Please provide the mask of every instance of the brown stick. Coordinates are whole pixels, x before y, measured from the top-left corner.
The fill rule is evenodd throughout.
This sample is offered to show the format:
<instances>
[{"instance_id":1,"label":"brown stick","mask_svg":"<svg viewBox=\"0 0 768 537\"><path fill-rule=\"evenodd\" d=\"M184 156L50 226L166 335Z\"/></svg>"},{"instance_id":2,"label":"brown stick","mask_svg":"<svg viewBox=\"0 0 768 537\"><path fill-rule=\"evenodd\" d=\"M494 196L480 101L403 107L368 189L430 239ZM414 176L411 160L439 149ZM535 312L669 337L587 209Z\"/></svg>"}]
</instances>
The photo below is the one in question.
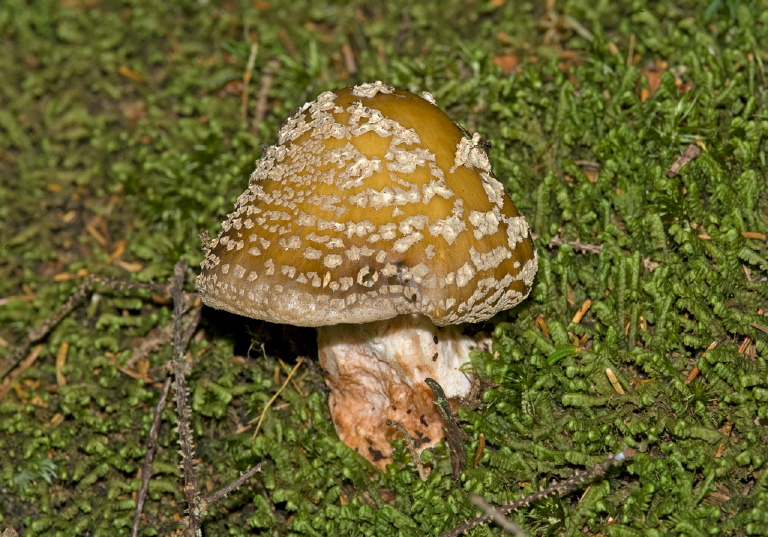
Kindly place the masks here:
<instances>
[{"instance_id":1,"label":"brown stick","mask_svg":"<svg viewBox=\"0 0 768 537\"><path fill-rule=\"evenodd\" d=\"M629 458L633 457L636 453L634 449L627 448L621 452L610 456L590 469L576 474L564 481L553 485L507 505L497 508L498 513L505 514L530 504L551 494L562 495L574 490L583 484L602 476L608 468ZM480 525L492 520L492 515L484 515L468 521L461 525L442 533L440 537L456 537Z\"/></svg>"},{"instance_id":2,"label":"brown stick","mask_svg":"<svg viewBox=\"0 0 768 537\"><path fill-rule=\"evenodd\" d=\"M166 285L148 284L108 279L102 279L89 275L84 280L80 287L74 292L62 306L51 315L39 326L28 333L25 341L17 346L9 358L7 367L0 375L0 380L4 379L22 360L26 356L33 345L43 339L68 315L78 307L86 302L87 298L98 287L103 287L113 291L140 290L146 290L164 295L168 295L168 289Z\"/></svg>"},{"instance_id":3,"label":"brown stick","mask_svg":"<svg viewBox=\"0 0 768 537\"><path fill-rule=\"evenodd\" d=\"M670 167L666 175L671 178L676 176L682 168L697 158L701 155L701 150L696 144L689 144L685 149L682 155L678 157L674 163Z\"/></svg>"},{"instance_id":4,"label":"brown stick","mask_svg":"<svg viewBox=\"0 0 768 537\"><path fill-rule=\"evenodd\" d=\"M386 423L389 426L393 426L404 439L406 447L410 454L422 481L426 481L428 474L420 460L418 451L414 441L401 421L389 419Z\"/></svg>"},{"instance_id":5,"label":"brown stick","mask_svg":"<svg viewBox=\"0 0 768 537\"><path fill-rule=\"evenodd\" d=\"M157 447L159 428L162 418L162 411L165 407L172 382L172 376L168 375L166 378L160 393L160 397L156 406L152 424L149 435L149 445L142 470L142 483L137 498L136 510L132 530L132 537L136 537L138 534L140 521L144 503L145 501L152 472L152 463ZM192 317L182 337L182 348L186 348L199 324L202 308L197 306L193 312Z\"/></svg>"},{"instance_id":6,"label":"brown stick","mask_svg":"<svg viewBox=\"0 0 768 537\"><path fill-rule=\"evenodd\" d=\"M516 524L510 520L494 506L487 503L483 497L477 494L470 494L470 500L475 506L479 508L495 523L506 532L514 535L517 537L527 537L527 534Z\"/></svg>"},{"instance_id":7,"label":"brown stick","mask_svg":"<svg viewBox=\"0 0 768 537\"><path fill-rule=\"evenodd\" d=\"M588 253L597 254L601 253L603 249L603 245L597 245L588 243L584 243L580 241L568 241L556 235L550 239L548 246L558 246L566 244L577 250Z\"/></svg>"},{"instance_id":8,"label":"brown stick","mask_svg":"<svg viewBox=\"0 0 768 537\"><path fill-rule=\"evenodd\" d=\"M263 462L260 462L254 466L231 483L223 488L202 500L203 504L207 506L224 497L237 488L248 479L257 473L261 471Z\"/></svg>"},{"instance_id":9,"label":"brown stick","mask_svg":"<svg viewBox=\"0 0 768 537\"><path fill-rule=\"evenodd\" d=\"M174 333L172 366L173 370L175 395L177 410L177 427L182 458L181 466L184 477L184 495L187 501L189 517L189 526L196 535L200 530L200 518L202 514L201 503L195 473L194 461L195 457L193 436L190 425L191 417L191 412L187 398L188 394L184 374L185 369L182 324L182 317L184 312L183 287L187 264L181 260L174 268L172 295L174 306Z\"/></svg>"},{"instance_id":10,"label":"brown stick","mask_svg":"<svg viewBox=\"0 0 768 537\"><path fill-rule=\"evenodd\" d=\"M156 406L152 424L149 435L149 440L150 444L147 450L142 470L142 480L141 487L137 495L136 508L132 529L131 536L136 537L138 536L140 521L144 505L152 472L152 464L157 445L159 427L161 422L162 412L166 404L171 385L172 377L167 376L160 393L160 397Z\"/></svg>"}]
</instances>

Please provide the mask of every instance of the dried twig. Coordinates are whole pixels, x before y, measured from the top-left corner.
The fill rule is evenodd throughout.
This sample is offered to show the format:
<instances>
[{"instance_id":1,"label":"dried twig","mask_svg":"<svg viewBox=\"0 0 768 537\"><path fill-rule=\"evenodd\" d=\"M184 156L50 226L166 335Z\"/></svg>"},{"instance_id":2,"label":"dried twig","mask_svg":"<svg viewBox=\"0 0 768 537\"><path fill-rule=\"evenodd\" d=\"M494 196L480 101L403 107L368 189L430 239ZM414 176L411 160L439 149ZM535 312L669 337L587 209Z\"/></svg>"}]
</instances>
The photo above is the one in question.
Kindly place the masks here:
<instances>
[{"instance_id":1,"label":"dried twig","mask_svg":"<svg viewBox=\"0 0 768 537\"><path fill-rule=\"evenodd\" d=\"M165 296L169 293L166 285L149 284L118 280L97 278L92 275L88 275L80 286L68 299L62 306L51 315L39 326L28 333L25 341L17 346L9 358L7 367L0 375L0 380L4 379L22 360L26 356L33 345L43 339L68 315L78 307L86 302L89 295L93 293L97 288L102 288L117 292L129 290L145 290Z\"/></svg>"},{"instance_id":2,"label":"dried twig","mask_svg":"<svg viewBox=\"0 0 768 537\"><path fill-rule=\"evenodd\" d=\"M575 250L593 254L600 254L603 249L603 245L599 245L580 242L582 241L569 241L556 235L550 239L550 240L547 246L550 247L566 244L570 246ZM659 263L653 261L649 258L643 258L642 260L644 268L650 272L653 272L659 265Z\"/></svg>"},{"instance_id":3,"label":"dried twig","mask_svg":"<svg viewBox=\"0 0 768 537\"><path fill-rule=\"evenodd\" d=\"M422 481L427 481L428 473L421 462L414 440L410 435L401 421L389 419L386 423L390 427L394 426L398 432L404 439L408 450L416 467Z\"/></svg>"},{"instance_id":4,"label":"dried twig","mask_svg":"<svg viewBox=\"0 0 768 537\"><path fill-rule=\"evenodd\" d=\"M171 385L172 377L168 376L165 381L161 390L160 397L156 406L152 424L149 435L149 444L142 469L142 480L141 487L138 493L136 503L136 509L131 533L132 537L138 536L140 521L144 505L152 472L152 464L157 445L158 434L163 410L166 404L167 398Z\"/></svg>"},{"instance_id":5,"label":"dried twig","mask_svg":"<svg viewBox=\"0 0 768 537\"><path fill-rule=\"evenodd\" d=\"M203 505L208 506L220 499L227 496L231 492L237 488L243 483L262 469L262 462L260 462L228 485L202 500Z\"/></svg>"},{"instance_id":6,"label":"dried twig","mask_svg":"<svg viewBox=\"0 0 768 537\"><path fill-rule=\"evenodd\" d=\"M666 175L671 178L676 176L682 168L697 158L701 155L701 150L696 144L689 144L685 149L682 155L678 157L674 163L670 167Z\"/></svg>"},{"instance_id":7,"label":"dried twig","mask_svg":"<svg viewBox=\"0 0 768 537\"><path fill-rule=\"evenodd\" d=\"M433 399L443 418L446 435L446 439L451 452L451 461L455 480L462 473L465 459L465 454L462 439L463 434L457 423L456 419L451 409L450 404L440 384L431 378L426 378L425 382L433 392Z\"/></svg>"},{"instance_id":8,"label":"dried twig","mask_svg":"<svg viewBox=\"0 0 768 537\"><path fill-rule=\"evenodd\" d=\"M506 532L514 535L517 537L527 537L527 534L516 524L510 520L495 507L487 503L483 497L477 494L470 494L469 498L472 503L479 508L495 523Z\"/></svg>"},{"instance_id":9,"label":"dried twig","mask_svg":"<svg viewBox=\"0 0 768 537\"><path fill-rule=\"evenodd\" d=\"M603 475L608 468L634 456L636 451L631 448L627 448L620 453L611 455L602 462L587 470L576 474L564 481L553 485L507 505L497 508L498 513L505 514L531 504L552 494L562 495L572 491L582 485ZM487 514L466 522L452 529L442 533L440 537L456 537L480 525L492 521L493 517Z\"/></svg>"},{"instance_id":10,"label":"dried twig","mask_svg":"<svg viewBox=\"0 0 768 537\"><path fill-rule=\"evenodd\" d=\"M155 452L156 452L159 429L162 417L162 411L165 407L172 382L172 376L168 375L165 380L160 393L160 397L156 406L152 424L149 435L149 446L145 455L145 459L142 471L142 483L137 497L136 508L132 530L132 537L136 537L138 533L140 520L152 472L152 464ZM200 306L196 306L192 313L192 317L182 335L181 347L186 348L199 324L202 309Z\"/></svg>"},{"instance_id":11,"label":"dried twig","mask_svg":"<svg viewBox=\"0 0 768 537\"><path fill-rule=\"evenodd\" d=\"M603 249L603 245L597 245L588 243L584 243L580 241L569 241L556 235L549 240L548 247L559 246L565 244L569 245L575 250L593 254L597 254L601 253Z\"/></svg>"},{"instance_id":12,"label":"dried twig","mask_svg":"<svg viewBox=\"0 0 768 537\"><path fill-rule=\"evenodd\" d=\"M189 516L188 524L196 535L200 533L200 518L203 512L201 505L194 469L194 443L190 424L191 414L187 398L188 394L184 374L184 345L182 327L182 319L184 311L183 287L187 264L181 260L174 268L172 294L174 305L174 334L172 363L177 411L177 427L182 459L181 466L184 476L184 495L187 501Z\"/></svg>"}]
</instances>

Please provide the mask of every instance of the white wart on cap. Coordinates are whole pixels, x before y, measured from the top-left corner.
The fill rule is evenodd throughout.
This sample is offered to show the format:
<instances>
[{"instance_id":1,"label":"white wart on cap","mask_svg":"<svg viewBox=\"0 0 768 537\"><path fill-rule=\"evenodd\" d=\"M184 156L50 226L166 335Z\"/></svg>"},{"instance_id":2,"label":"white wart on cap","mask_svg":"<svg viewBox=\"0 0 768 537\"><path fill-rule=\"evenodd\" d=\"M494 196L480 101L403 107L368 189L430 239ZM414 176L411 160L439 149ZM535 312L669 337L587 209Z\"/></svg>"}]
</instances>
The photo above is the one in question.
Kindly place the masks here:
<instances>
[{"instance_id":1,"label":"white wart on cap","mask_svg":"<svg viewBox=\"0 0 768 537\"><path fill-rule=\"evenodd\" d=\"M197 283L201 298L207 305L250 317L294 325L325 327L319 334L321 364L328 372L332 411L341 439L383 468L389 458L394 428L380 425L390 419L402 421L411 435L431 446L442 436L441 420L428 397L424 405L409 405L408 398L423 399L423 379L432 375L453 399L465 395L473 387L471 376L459 370L467 356L441 356L464 352L472 344L456 330L438 329L443 326L482 321L519 303L529 292L538 266L528 227L492 173L489 159L477 134L470 138L437 107L428 93L422 97L378 82L324 93L294 112L280 129L278 142L266 151L218 237L209 242ZM365 343L366 337L386 341L384 354ZM351 388L350 369L366 369L353 375L365 379L359 388ZM380 399L373 406L352 401L358 397ZM406 380L401 372L381 372L389 368L410 369ZM344 341L354 341L353 350L339 350ZM362 323L384 323L353 329L345 326Z\"/></svg>"}]
</instances>

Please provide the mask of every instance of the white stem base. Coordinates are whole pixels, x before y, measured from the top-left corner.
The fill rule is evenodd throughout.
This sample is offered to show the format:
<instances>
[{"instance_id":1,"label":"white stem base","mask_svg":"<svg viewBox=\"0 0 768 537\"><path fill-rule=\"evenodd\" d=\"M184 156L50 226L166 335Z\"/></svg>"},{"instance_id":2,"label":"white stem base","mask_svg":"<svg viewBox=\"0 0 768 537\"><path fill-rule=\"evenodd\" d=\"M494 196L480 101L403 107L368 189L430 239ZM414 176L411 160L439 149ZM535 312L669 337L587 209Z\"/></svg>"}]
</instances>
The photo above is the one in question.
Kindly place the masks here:
<instances>
[{"instance_id":1,"label":"white stem base","mask_svg":"<svg viewBox=\"0 0 768 537\"><path fill-rule=\"evenodd\" d=\"M420 451L435 444L444 437L442 416L433 402L432 392L424 382L424 378L432 378L440 384L451 401L472 394L475 383L471 374L460 370L469 360L468 353L476 344L456 327L437 328L428 318L415 315L404 315L391 320L358 325L346 324L318 328L319 359L331 392L329 399L331 413L339 436L346 444L382 469L391 461L392 447L390 442L398 436L395 427L387 425L388 420L400 421Z\"/></svg>"}]
</instances>

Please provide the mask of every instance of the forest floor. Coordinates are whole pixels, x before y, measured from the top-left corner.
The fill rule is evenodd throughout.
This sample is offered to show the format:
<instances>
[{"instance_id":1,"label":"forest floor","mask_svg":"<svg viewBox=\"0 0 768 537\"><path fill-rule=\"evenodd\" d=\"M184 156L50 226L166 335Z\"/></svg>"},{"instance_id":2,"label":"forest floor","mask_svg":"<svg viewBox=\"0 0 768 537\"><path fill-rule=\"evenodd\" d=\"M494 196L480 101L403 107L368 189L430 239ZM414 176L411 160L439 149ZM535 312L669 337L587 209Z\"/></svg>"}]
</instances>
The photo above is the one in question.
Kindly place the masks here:
<instances>
[{"instance_id":1,"label":"forest floor","mask_svg":"<svg viewBox=\"0 0 768 537\"><path fill-rule=\"evenodd\" d=\"M0 12L0 355L0 531L12 528L22 536L130 535L154 416L171 360L172 305L156 293L99 289L15 363L11 354L89 277L166 284L179 260L189 263L185 289L191 294L202 255L200 232L216 235L259 158L290 111L329 89L380 79L417 93L427 89L455 121L490 141L492 168L535 233L540 268L529 299L481 326L494 346L472 354L474 368L488 387L478 405L457 410L467 461L456 479L445 444L422 453L423 481L402 441L386 474L340 443L329 415L326 389L316 362L312 330L272 325L206 309L186 353L199 493L209 495L260 462L262 471L202 513L204 535L343 536L437 536L481 514L471 495L501 506L574 475L629 447L637 454L568 494L550 496L508 515L527 535L768 535L768 53L768 3L714 0L710 2L446 0L442 2L224 1L3 0ZM172 535L187 513L172 394L162 411L147 500L142 508L138 535ZM484 524L468 532L474 536L500 535L500 527ZM258 435L247 423L264 415Z\"/></svg>"}]
</instances>

